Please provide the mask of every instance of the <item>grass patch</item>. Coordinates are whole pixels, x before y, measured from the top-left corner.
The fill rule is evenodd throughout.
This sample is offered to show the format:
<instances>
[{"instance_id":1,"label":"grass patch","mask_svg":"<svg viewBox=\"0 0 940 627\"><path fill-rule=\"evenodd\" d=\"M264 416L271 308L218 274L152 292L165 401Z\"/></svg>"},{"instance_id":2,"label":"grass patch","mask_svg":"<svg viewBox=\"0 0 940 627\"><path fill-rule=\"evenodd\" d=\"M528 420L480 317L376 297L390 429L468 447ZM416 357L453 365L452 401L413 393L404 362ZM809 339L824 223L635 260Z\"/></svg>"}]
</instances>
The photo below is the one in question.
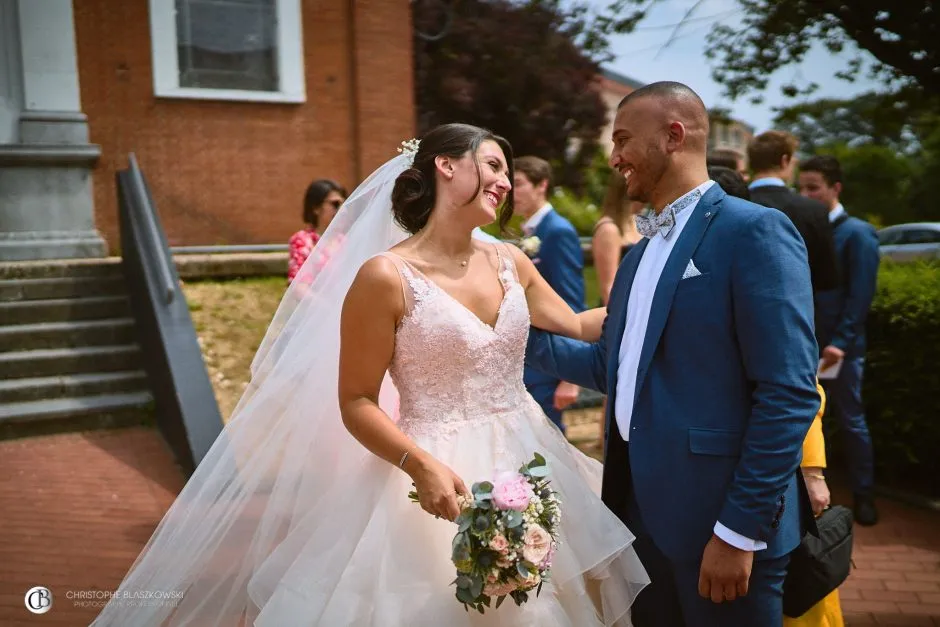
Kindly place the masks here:
<instances>
[{"instance_id":1,"label":"grass patch","mask_svg":"<svg viewBox=\"0 0 940 627\"><path fill-rule=\"evenodd\" d=\"M250 365L285 291L286 280L282 277L221 281L206 281L185 283L183 289L223 419L228 420L250 378Z\"/></svg>"}]
</instances>

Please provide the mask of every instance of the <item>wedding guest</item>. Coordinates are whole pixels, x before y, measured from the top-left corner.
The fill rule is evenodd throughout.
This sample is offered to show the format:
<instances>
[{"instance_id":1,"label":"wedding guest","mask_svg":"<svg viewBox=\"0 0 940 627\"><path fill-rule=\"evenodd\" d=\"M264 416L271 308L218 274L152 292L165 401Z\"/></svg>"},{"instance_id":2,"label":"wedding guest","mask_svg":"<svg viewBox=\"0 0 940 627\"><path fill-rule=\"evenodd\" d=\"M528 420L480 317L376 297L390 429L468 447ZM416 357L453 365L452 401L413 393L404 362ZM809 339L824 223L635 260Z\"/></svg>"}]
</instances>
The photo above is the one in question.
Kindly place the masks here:
<instances>
[{"instance_id":1,"label":"wedding guest","mask_svg":"<svg viewBox=\"0 0 940 627\"><path fill-rule=\"evenodd\" d=\"M799 184L801 194L821 202L828 208L832 227L840 279L837 288L819 294L816 331L823 369L842 362L835 378L823 380L836 417L842 427L854 496L854 517L858 524L869 526L877 523L878 514L873 495L874 473L873 446L866 420L862 395L863 376L866 345L865 322L875 294L878 269L880 261L879 244L875 230L869 223L848 214L839 199L842 188L842 170L837 158L829 156L814 156L800 165Z\"/></svg>"},{"instance_id":2,"label":"wedding guest","mask_svg":"<svg viewBox=\"0 0 940 627\"><path fill-rule=\"evenodd\" d=\"M620 263L629 251L642 237L637 230L634 217L644 208L643 203L630 201L626 196L626 188L623 176L614 170L610 175L602 207L602 216L595 225L592 240L592 252L602 306L606 306L615 275Z\"/></svg>"},{"instance_id":3,"label":"wedding guest","mask_svg":"<svg viewBox=\"0 0 940 627\"><path fill-rule=\"evenodd\" d=\"M837 287L838 278L833 237L828 215L828 208L821 203L801 196L788 187L793 183L797 162L795 154L798 147L797 139L790 133L771 130L754 137L748 145L748 153L754 175L749 185L750 199L758 204L777 209L787 216L801 234L807 249L814 294Z\"/></svg>"},{"instance_id":4,"label":"wedding guest","mask_svg":"<svg viewBox=\"0 0 940 627\"><path fill-rule=\"evenodd\" d=\"M577 313L585 310L585 289L583 273L583 255L578 234L572 223L555 211L547 198L552 185L552 168L548 162L536 156L523 156L514 160L514 194L515 211L525 219L522 228L524 236L520 246L532 260L541 275L557 294ZM526 387L550 419L564 433L565 429L562 418L562 411L576 401L580 390L578 386L552 377L527 366L523 377Z\"/></svg>"},{"instance_id":5,"label":"wedding guest","mask_svg":"<svg viewBox=\"0 0 940 627\"><path fill-rule=\"evenodd\" d=\"M289 239L288 276L288 284L292 281L306 260L343 203L347 194L344 188L334 181L327 179L319 179L311 183L305 193L302 218L305 224L304 228L294 233Z\"/></svg>"},{"instance_id":6,"label":"wedding guest","mask_svg":"<svg viewBox=\"0 0 940 627\"><path fill-rule=\"evenodd\" d=\"M725 149L718 149L708 153L706 161L707 167L719 166L728 168L737 172L745 181L749 181L749 174L748 169L742 156L733 150Z\"/></svg>"},{"instance_id":7,"label":"wedding guest","mask_svg":"<svg viewBox=\"0 0 940 627\"><path fill-rule=\"evenodd\" d=\"M710 178L718 183L719 185L727 194L747 200L752 200L746 182L739 172L727 167L721 166L708 166L708 174Z\"/></svg>"},{"instance_id":8,"label":"wedding guest","mask_svg":"<svg viewBox=\"0 0 940 627\"><path fill-rule=\"evenodd\" d=\"M825 411L825 394L821 386L817 385L822 402L803 444L802 452L801 471L809 494L814 516L819 517L830 504L830 492L823 473L826 465L825 442L822 425L822 417ZM838 590L834 590L799 618L784 617L784 627L844 627L844 624Z\"/></svg>"}]
</instances>

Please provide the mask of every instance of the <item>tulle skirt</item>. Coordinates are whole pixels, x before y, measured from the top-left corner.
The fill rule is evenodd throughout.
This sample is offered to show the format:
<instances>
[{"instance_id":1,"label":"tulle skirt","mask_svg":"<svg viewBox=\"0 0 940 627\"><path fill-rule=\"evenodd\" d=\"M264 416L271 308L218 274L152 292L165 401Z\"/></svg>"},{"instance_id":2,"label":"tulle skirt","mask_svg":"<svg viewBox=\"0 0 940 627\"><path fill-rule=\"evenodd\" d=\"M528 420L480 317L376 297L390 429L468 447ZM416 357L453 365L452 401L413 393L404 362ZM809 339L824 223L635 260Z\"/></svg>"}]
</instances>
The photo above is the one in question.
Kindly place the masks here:
<instances>
[{"instance_id":1,"label":"tulle skirt","mask_svg":"<svg viewBox=\"0 0 940 627\"><path fill-rule=\"evenodd\" d=\"M530 396L513 412L473 417L443 426L402 416L398 424L415 442L458 473L467 484L490 479L501 470L515 470L539 451L549 463L551 483L561 499L562 519L550 580L520 608L510 599L482 615L466 611L455 597L455 568L450 559L455 524L429 515L406 496L413 488L409 475L367 452L344 428L336 407L310 413L302 403L272 387L268 393L245 395L241 414L231 420L163 520L93 627L281 627L306 626L331 627L586 627L629 624L629 607L648 579L631 545L635 537L599 499L602 466L568 443ZM389 398L379 401L395 419L396 396L392 387ZM285 378L283 391L308 389ZM310 388L312 395L323 382L317 380Z\"/></svg>"},{"instance_id":2,"label":"tulle skirt","mask_svg":"<svg viewBox=\"0 0 940 627\"><path fill-rule=\"evenodd\" d=\"M511 414L471 420L459 428L414 428L409 435L423 448L461 475L467 485L492 478L497 470L516 470L538 451L549 461L551 483L562 501L561 540L549 580L538 597L518 608L508 597L499 609L489 609L484 615L466 611L454 596L455 569L449 558L456 527L452 522L432 517L406 497L412 486L409 476L375 457L353 474L337 478L329 492L268 558L249 586L249 594L262 610L254 623L261 627L282 627L287 625L358 626L490 626L587 627L595 625L629 625L628 608L648 579L632 547L633 536L599 499L602 465L579 451L551 424L534 401Z\"/></svg>"}]
</instances>

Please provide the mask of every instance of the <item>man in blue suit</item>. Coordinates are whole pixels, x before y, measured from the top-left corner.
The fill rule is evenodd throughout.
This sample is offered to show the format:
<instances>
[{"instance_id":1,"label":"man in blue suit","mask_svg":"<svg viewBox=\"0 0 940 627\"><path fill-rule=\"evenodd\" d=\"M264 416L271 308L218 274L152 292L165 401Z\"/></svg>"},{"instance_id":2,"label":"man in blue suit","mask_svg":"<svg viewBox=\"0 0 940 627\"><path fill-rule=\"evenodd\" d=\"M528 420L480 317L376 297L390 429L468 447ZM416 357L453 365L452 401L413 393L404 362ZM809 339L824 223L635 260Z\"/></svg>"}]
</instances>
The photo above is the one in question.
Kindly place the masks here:
<instances>
[{"instance_id":1,"label":"man in blue suit","mask_svg":"<svg viewBox=\"0 0 940 627\"><path fill-rule=\"evenodd\" d=\"M585 291L583 273L583 256L578 235L572 224L553 209L547 198L552 182L552 168L546 160L532 156L524 156L514 160L514 209L524 218L522 247L546 281L576 313L585 310ZM550 419L564 433L562 411L578 399L579 386L531 368L525 368L524 382L528 390Z\"/></svg>"},{"instance_id":2,"label":"man in blue suit","mask_svg":"<svg viewBox=\"0 0 940 627\"><path fill-rule=\"evenodd\" d=\"M842 172L838 160L830 156L815 156L800 165L799 183L801 194L823 203L829 211L840 278L838 287L818 294L817 336L823 369L842 361L836 379L821 379L832 402L833 412L843 430L854 496L855 521L863 525L877 524L878 514L872 493L874 480L873 447L866 420L862 398L862 385L866 344L865 322L875 294L878 269L880 261L879 244L875 230L869 223L848 215L839 200L842 184Z\"/></svg>"},{"instance_id":3,"label":"man in blue suit","mask_svg":"<svg viewBox=\"0 0 940 627\"><path fill-rule=\"evenodd\" d=\"M812 518L798 469L803 440L820 404L815 382L817 351L813 326L813 298L806 248L797 230L783 213L726 195L706 174L707 111L698 95L681 83L659 82L638 89L622 100L615 118L611 164L626 177L629 199L652 204L656 214L637 223L646 236L625 258L615 280L600 341L590 344L531 330L526 362L552 374L608 394L603 500L637 536L635 547L653 581L634 602L632 617L635 627L769 627L782 625L782 590L788 559Z\"/></svg>"}]
</instances>

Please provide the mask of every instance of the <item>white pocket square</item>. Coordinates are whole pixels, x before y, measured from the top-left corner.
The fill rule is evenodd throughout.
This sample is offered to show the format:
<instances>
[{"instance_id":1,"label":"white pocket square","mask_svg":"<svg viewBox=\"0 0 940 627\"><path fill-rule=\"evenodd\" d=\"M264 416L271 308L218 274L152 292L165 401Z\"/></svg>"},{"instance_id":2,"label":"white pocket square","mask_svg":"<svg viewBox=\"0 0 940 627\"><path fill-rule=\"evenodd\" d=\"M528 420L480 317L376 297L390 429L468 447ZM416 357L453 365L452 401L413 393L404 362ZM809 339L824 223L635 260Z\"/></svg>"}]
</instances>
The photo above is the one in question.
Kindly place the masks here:
<instances>
[{"instance_id":1,"label":"white pocket square","mask_svg":"<svg viewBox=\"0 0 940 627\"><path fill-rule=\"evenodd\" d=\"M701 273L695 265L691 258L681 278L686 279L696 277L701 275Z\"/></svg>"}]
</instances>

